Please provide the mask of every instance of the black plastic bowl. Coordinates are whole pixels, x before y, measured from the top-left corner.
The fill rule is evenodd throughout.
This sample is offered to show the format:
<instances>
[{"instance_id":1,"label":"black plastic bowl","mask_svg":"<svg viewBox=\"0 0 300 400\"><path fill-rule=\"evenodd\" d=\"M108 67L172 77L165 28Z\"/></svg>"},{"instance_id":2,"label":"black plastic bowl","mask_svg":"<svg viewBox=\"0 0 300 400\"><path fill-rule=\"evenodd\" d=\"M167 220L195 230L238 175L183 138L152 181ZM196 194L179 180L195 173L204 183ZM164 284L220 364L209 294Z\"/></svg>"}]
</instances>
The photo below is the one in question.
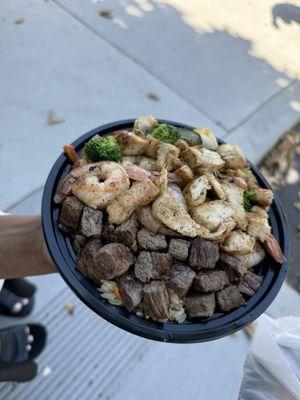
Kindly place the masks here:
<instances>
[{"instance_id":1,"label":"black plastic bowl","mask_svg":"<svg viewBox=\"0 0 300 400\"><path fill-rule=\"evenodd\" d=\"M278 293L283 282L287 271L287 263L280 265L268 256L257 268L257 272L264 277L263 283L257 293L247 301L247 306L238 308L228 314L216 313L213 317L191 321L186 321L180 324L169 322L163 324L144 319L126 311L124 308L111 305L101 297L95 286L76 269L76 257L69 237L59 229L59 207L52 201L59 181L67 174L71 167L70 163L64 154L61 154L51 170L46 183L42 203L42 215L44 234L51 257L65 281L81 300L93 311L113 324L134 334L158 341L184 343L201 342L220 338L236 331L250 323L263 313L272 302ZM286 259L289 251L287 229L281 205L275 195L269 214L273 232L279 242ZM104 125L84 134L73 143L76 150L81 151L86 141L95 134L106 135L117 130L132 128L134 120L125 120ZM262 187L270 189L269 185L256 168L252 166L252 170ZM184 124L170 121L160 121L191 129L193 128Z\"/></svg>"}]
</instances>

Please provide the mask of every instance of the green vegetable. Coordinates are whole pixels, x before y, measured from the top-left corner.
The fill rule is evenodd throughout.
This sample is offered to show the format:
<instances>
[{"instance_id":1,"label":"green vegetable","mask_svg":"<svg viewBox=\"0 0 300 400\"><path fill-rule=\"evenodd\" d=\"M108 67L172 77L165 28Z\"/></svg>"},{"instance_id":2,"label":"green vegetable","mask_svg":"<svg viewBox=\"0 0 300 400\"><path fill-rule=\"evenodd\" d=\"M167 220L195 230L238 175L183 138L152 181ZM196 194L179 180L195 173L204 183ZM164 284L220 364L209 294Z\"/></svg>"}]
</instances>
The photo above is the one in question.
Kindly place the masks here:
<instances>
[{"instance_id":1,"label":"green vegetable","mask_svg":"<svg viewBox=\"0 0 300 400\"><path fill-rule=\"evenodd\" d=\"M96 135L88 141L85 146L84 151L90 162L96 162L104 160L114 161L116 162L120 161L121 157L121 149L116 140L113 136L100 137L99 135Z\"/></svg>"},{"instance_id":2,"label":"green vegetable","mask_svg":"<svg viewBox=\"0 0 300 400\"><path fill-rule=\"evenodd\" d=\"M202 144L202 140L200 134L199 134L194 131L190 129L184 128L178 128L178 131L181 139L183 139L191 146L195 146L200 145Z\"/></svg>"},{"instance_id":3,"label":"green vegetable","mask_svg":"<svg viewBox=\"0 0 300 400\"><path fill-rule=\"evenodd\" d=\"M179 139L180 135L178 130L179 129L174 126L167 124L162 123L164 124L159 124L153 131L152 129L151 135L155 138L163 142L172 144L176 142Z\"/></svg>"},{"instance_id":4,"label":"green vegetable","mask_svg":"<svg viewBox=\"0 0 300 400\"><path fill-rule=\"evenodd\" d=\"M254 189L248 189L243 192L243 204L246 211L250 211L252 204L256 197L256 194Z\"/></svg>"}]
</instances>

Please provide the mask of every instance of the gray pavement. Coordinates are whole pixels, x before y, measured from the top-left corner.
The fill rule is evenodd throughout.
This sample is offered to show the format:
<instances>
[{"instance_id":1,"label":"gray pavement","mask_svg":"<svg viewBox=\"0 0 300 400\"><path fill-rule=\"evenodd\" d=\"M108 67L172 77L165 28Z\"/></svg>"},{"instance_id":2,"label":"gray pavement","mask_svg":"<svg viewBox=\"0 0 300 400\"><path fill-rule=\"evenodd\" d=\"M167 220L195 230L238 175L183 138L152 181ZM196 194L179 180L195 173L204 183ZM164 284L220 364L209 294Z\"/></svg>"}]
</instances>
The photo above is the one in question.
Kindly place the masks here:
<instances>
[{"instance_id":1,"label":"gray pavement","mask_svg":"<svg viewBox=\"0 0 300 400\"><path fill-rule=\"evenodd\" d=\"M229 0L226 8L221 0L215 2L191 0L134 0L99 1L59 0L21 0L14 2L3 0L1 4L0 34L0 120L0 207L14 213L39 213L43 185L51 166L61 151L62 146L88 130L110 121L150 113L156 116L211 128L218 136L241 145L251 160L259 161L280 135L299 119L300 103L299 67L300 55L297 49L300 28L296 21L288 25L278 14L276 28L272 21L273 0L244 2ZM207 344L183 346L155 343L129 335L98 318L73 295L58 275L31 278L39 286L36 309L30 319L45 323L49 331L49 344L39 359L40 370L36 380L15 387L9 383L0 385L0 398L11 400L101 399L132 400L136 399L187 398L213 400L236 399L240 383L243 363L249 344L244 332ZM285 284L277 298L268 311L271 316L300 315L299 296ZM54 110L65 122L55 125L47 125L48 110ZM75 313L71 317L66 313L65 304L70 301L75 304ZM100 10L111 11L112 20L99 17ZM156 93L160 100L155 101L146 96L150 92ZM11 324L13 320L1 318L1 326ZM25 19L22 24L14 24L20 18Z\"/></svg>"}]
</instances>

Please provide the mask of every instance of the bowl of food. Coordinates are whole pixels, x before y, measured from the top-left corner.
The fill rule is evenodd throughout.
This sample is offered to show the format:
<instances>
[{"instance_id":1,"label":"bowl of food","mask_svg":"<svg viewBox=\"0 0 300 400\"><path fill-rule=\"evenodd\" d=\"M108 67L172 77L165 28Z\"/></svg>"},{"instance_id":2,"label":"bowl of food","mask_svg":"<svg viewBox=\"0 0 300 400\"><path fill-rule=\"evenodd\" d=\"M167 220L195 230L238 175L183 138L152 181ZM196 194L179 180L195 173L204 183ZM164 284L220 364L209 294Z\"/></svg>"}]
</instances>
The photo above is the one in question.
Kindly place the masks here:
<instances>
[{"instance_id":1,"label":"bowl of food","mask_svg":"<svg viewBox=\"0 0 300 400\"><path fill-rule=\"evenodd\" d=\"M81 300L92 310L115 325L132 333L159 341L185 343L213 340L235 332L256 319L274 300L284 280L287 269L288 241L286 224L281 206L269 185L256 168L248 162L239 147L219 141L209 129L196 128L180 123L154 119L151 115L133 120L118 121L97 128L83 135L71 145L66 145L50 172L45 186L42 204L43 229L50 255L65 281Z\"/></svg>"}]
</instances>

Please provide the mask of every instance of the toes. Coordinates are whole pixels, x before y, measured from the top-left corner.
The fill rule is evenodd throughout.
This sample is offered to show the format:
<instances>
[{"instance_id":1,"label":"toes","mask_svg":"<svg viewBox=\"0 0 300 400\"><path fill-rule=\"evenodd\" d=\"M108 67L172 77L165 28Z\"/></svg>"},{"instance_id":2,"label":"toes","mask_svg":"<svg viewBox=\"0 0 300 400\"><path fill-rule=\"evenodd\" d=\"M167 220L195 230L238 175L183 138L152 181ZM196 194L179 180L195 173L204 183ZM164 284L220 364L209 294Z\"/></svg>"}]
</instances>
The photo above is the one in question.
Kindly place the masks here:
<instances>
[{"instance_id":1,"label":"toes","mask_svg":"<svg viewBox=\"0 0 300 400\"><path fill-rule=\"evenodd\" d=\"M28 335L30 335L30 329L27 325L25 328L25 333Z\"/></svg>"},{"instance_id":2,"label":"toes","mask_svg":"<svg viewBox=\"0 0 300 400\"><path fill-rule=\"evenodd\" d=\"M29 299L27 298L22 298L21 301L22 305L24 306L28 305L29 301Z\"/></svg>"},{"instance_id":3,"label":"toes","mask_svg":"<svg viewBox=\"0 0 300 400\"><path fill-rule=\"evenodd\" d=\"M29 344L33 343L34 339L33 335L28 335L28 336L27 340Z\"/></svg>"},{"instance_id":4,"label":"toes","mask_svg":"<svg viewBox=\"0 0 300 400\"><path fill-rule=\"evenodd\" d=\"M29 352L32 348L33 347L29 344L27 345L26 346L26 350Z\"/></svg>"},{"instance_id":5,"label":"toes","mask_svg":"<svg viewBox=\"0 0 300 400\"><path fill-rule=\"evenodd\" d=\"M19 313L22 309L23 306L21 302L18 302L14 304L12 309L12 313L15 314Z\"/></svg>"}]
</instances>

